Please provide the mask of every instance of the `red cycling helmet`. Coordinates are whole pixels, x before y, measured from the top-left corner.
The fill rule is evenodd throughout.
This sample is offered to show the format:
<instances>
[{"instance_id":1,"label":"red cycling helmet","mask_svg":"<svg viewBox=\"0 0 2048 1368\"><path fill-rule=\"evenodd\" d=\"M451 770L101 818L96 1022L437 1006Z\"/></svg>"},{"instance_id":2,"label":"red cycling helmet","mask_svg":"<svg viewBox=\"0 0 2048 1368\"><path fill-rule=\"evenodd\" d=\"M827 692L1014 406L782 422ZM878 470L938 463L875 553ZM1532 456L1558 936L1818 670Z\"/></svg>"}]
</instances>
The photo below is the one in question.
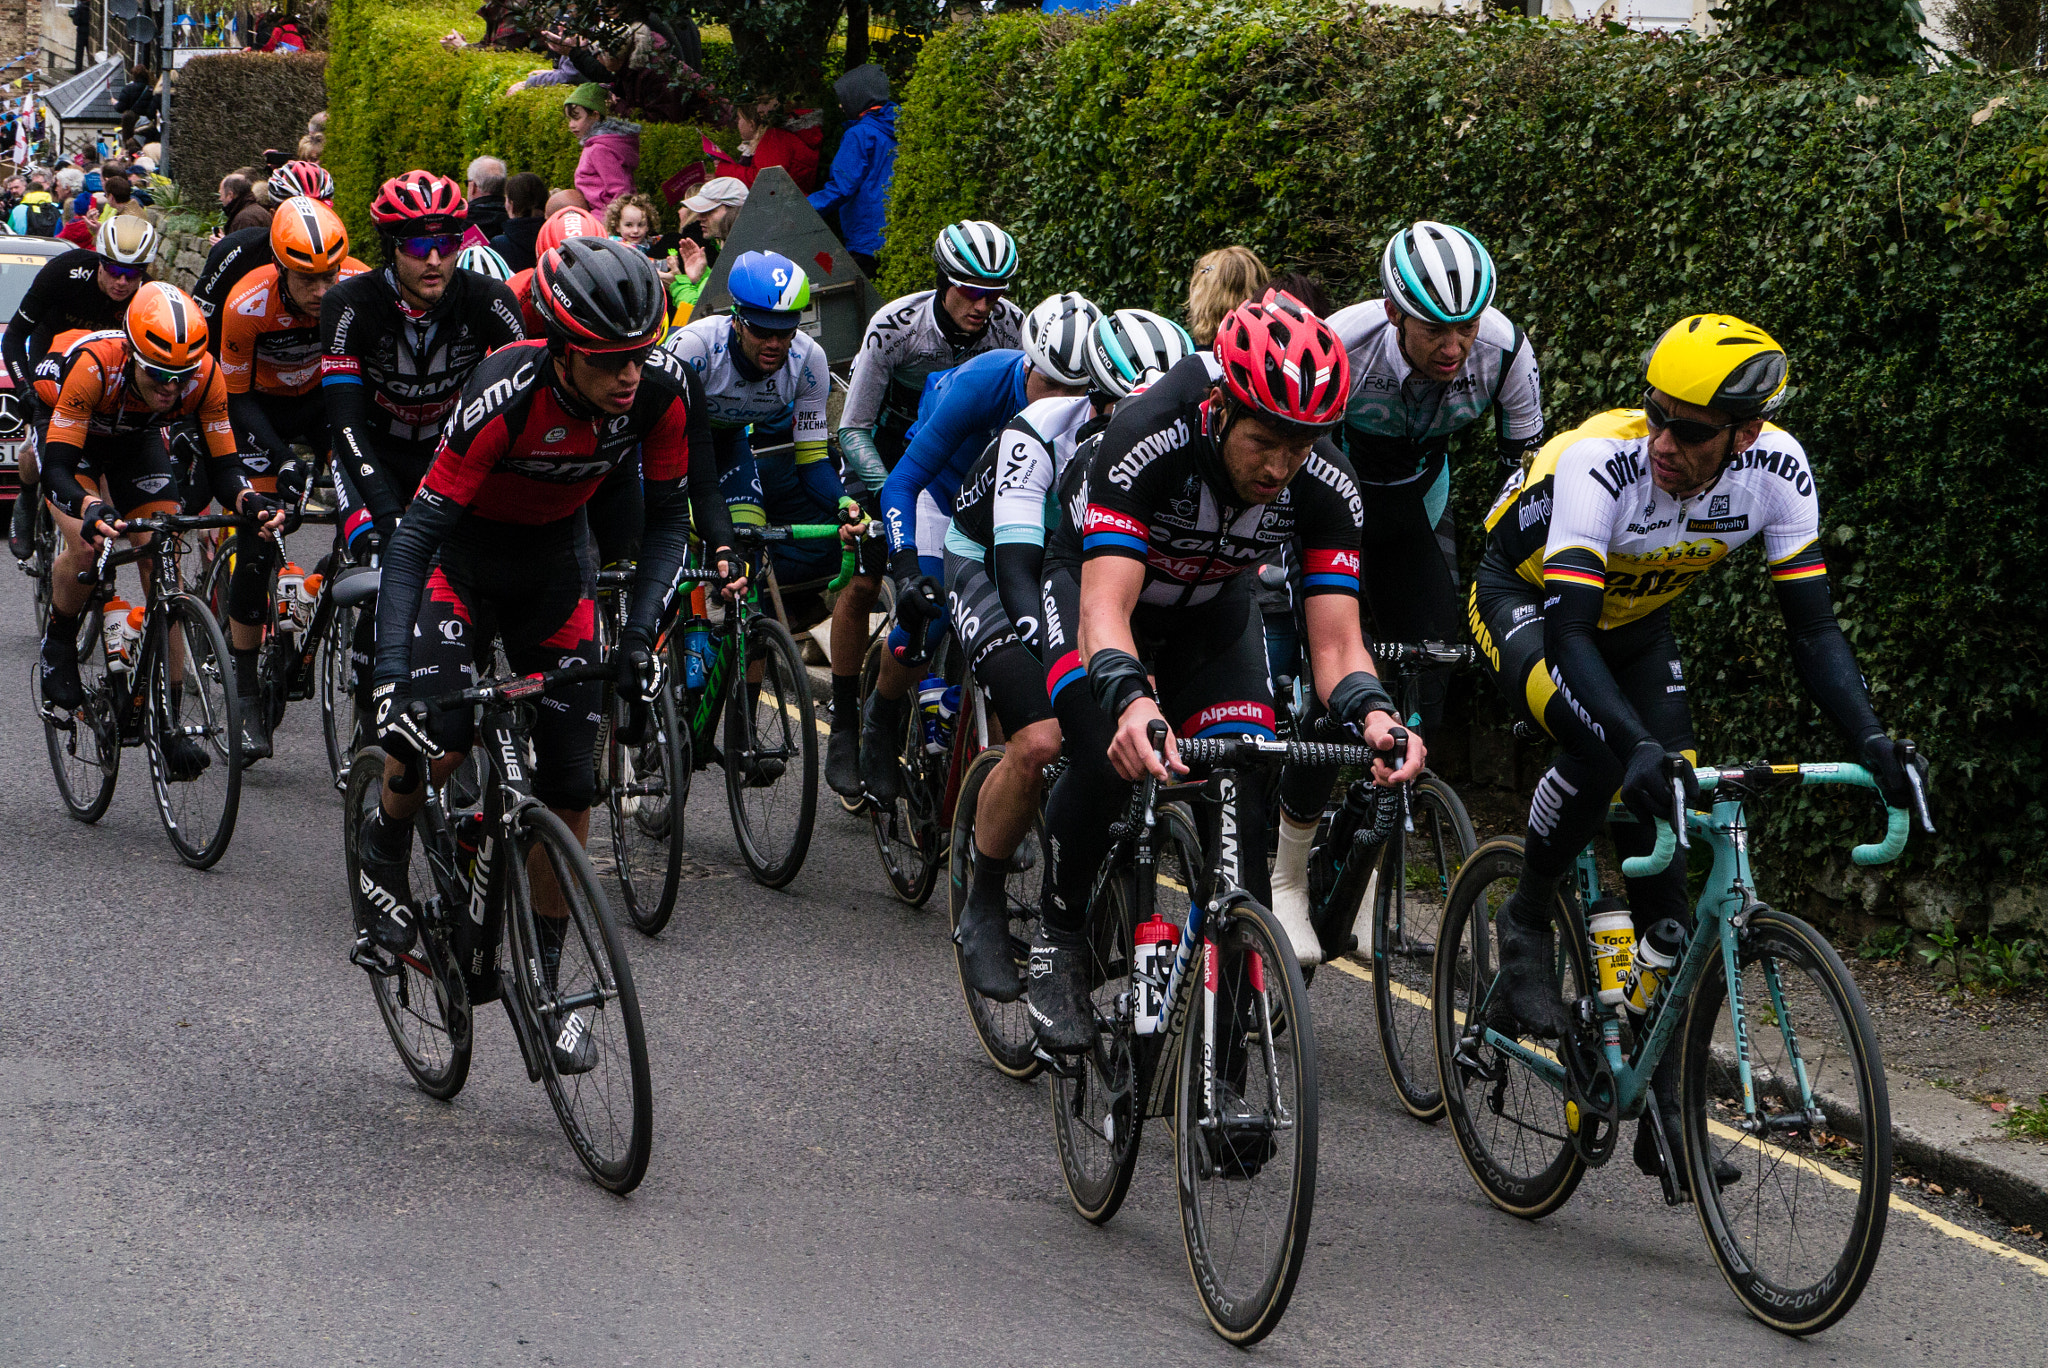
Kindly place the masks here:
<instances>
[{"instance_id":1,"label":"red cycling helmet","mask_svg":"<svg viewBox=\"0 0 2048 1368\"><path fill-rule=\"evenodd\" d=\"M336 194L332 175L317 163L301 160L292 160L273 170L269 179L269 185L273 201L280 204L293 197L304 196L318 200L331 208Z\"/></svg>"},{"instance_id":2,"label":"red cycling helmet","mask_svg":"<svg viewBox=\"0 0 2048 1368\"><path fill-rule=\"evenodd\" d=\"M381 231L390 234L402 234L409 231L462 226L467 224L467 206L459 186L452 179L416 169L386 181L380 188L370 207L371 216Z\"/></svg>"},{"instance_id":3,"label":"red cycling helmet","mask_svg":"<svg viewBox=\"0 0 2048 1368\"><path fill-rule=\"evenodd\" d=\"M1261 416L1297 426L1323 428L1339 422L1349 398L1349 356L1333 331L1302 303L1284 292L1269 289L1261 300L1244 303L1225 316L1214 338L1213 352L1222 369L1226 391L1236 401Z\"/></svg>"}]
</instances>

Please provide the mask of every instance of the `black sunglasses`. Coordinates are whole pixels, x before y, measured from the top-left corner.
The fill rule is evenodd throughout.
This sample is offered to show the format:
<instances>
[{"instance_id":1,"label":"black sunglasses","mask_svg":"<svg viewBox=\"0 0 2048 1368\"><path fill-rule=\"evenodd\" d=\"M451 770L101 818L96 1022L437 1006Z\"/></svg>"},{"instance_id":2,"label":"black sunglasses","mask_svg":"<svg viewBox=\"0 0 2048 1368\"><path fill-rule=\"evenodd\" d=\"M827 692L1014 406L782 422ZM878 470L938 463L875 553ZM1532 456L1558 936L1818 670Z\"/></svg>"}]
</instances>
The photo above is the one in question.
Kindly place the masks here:
<instances>
[{"instance_id":1,"label":"black sunglasses","mask_svg":"<svg viewBox=\"0 0 2048 1368\"><path fill-rule=\"evenodd\" d=\"M1716 434L1741 426L1740 421L1717 425L1696 420L1673 417L1656 402L1653 391L1646 391L1642 402L1648 427L1654 431L1668 429L1679 442L1688 446L1698 446L1710 441Z\"/></svg>"},{"instance_id":2,"label":"black sunglasses","mask_svg":"<svg viewBox=\"0 0 2048 1368\"><path fill-rule=\"evenodd\" d=\"M625 350L598 352L573 348L592 368L608 374L618 374L628 366L645 364L655 345L651 343L646 346Z\"/></svg>"},{"instance_id":3,"label":"black sunglasses","mask_svg":"<svg viewBox=\"0 0 2048 1368\"><path fill-rule=\"evenodd\" d=\"M762 341L790 341L799 329L794 327L783 329L769 329L756 325L743 316L739 316L740 324L751 334Z\"/></svg>"}]
</instances>

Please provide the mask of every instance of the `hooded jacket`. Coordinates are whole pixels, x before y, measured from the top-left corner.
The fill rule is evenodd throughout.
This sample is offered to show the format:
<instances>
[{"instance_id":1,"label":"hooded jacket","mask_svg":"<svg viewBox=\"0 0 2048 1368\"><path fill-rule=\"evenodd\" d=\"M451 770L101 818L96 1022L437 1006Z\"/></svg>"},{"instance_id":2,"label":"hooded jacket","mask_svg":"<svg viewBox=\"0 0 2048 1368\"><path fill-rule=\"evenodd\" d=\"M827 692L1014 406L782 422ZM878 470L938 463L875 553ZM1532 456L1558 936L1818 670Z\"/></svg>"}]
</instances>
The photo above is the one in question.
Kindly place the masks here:
<instances>
[{"instance_id":1,"label":"hooded jacket","mask_svg":"<svg viewBox=\"0 0 2048 1368\"><path fill-rule=\"evenodd\" d=\"M897 104L890 99L887 75L878 65L866 64L844 74L833 87L852 123L846 128L824 188L808 197L812 207L820 212L838 207L841 237L849 251L873 257L881 251L887 200L895 161Z\"/></svg>"},{"instance_id":2,"label":"hooded jacket","mask_svg":"<svg viewBox=\"0 0 2048 1368\"><path fill-rule=\"evenodd\" d=\"M601 216L612 200L634 190L633 174L640 161L640 124L614 118L605 118L583 140L583 149L574 177L575 188L582 192L592 212Z\"/></svg>"},{"instance_id":3,"label":"hooded jacket","mask_svg":"<svg viewBox=\"0 0 2048 1368\"><path fill-rule=\"evenodd\" d=\"M25 193L21 201L9 214L9 226L15 235L27 235L29 231L27 223L27 210L30 205L48 204L58 208L61 221L61 207L56 205L55 197L49 192L38 189L31 189ZM52 237L59 230L53 228Z\"/></svg>"}]
</instances>

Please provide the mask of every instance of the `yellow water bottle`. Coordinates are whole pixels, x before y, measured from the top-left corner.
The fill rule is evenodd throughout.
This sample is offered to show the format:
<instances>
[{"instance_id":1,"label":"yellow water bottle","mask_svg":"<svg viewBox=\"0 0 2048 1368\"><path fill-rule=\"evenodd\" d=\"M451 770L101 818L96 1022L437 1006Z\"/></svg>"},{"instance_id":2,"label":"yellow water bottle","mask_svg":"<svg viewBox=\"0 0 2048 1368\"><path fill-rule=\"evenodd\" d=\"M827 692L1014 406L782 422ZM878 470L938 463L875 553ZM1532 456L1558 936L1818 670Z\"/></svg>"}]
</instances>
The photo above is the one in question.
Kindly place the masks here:
<instances>
[{"instance_id":1,"label":"yellow water bottle","mask_svg":"<svg viewBox=\"0 0 2048 1368\"><path fill-rule=\"evenodd\" d=\"M1684 947L1686 939L1686 929L1677 919L1667 918L1654 923L1635 945L1627 979L1625 1002L1627 1011L1634 1017L1642 1017L1657 997Z\"/></svg>"},{"instance_id":2,"label":"yellow water bottle","mask_svg":"<svg viewBox=\"0 0 2048 1368\"><path fill-rule=\"evenodd\" d=\"M1599 1001L1611 1007L1619 1007L1626 999L1626 975L1632 960L1635 936L1631 915L1619 898L1601 898L1590 906L1587 925L1594 952Z\"/></svg>"}]
</instances>

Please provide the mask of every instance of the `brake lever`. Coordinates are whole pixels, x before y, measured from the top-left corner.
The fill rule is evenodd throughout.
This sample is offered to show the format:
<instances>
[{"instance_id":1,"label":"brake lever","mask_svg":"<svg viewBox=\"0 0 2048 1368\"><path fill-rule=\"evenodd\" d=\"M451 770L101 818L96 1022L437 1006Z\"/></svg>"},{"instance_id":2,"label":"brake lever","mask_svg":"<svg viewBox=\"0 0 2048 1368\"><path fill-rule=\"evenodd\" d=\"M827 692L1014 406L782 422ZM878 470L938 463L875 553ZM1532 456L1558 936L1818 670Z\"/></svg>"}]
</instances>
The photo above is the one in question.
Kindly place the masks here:
<instances>
[{"instance_id":1,"label":"brake lever","mask_svg":"<svg viewBox=\"0 0 2048 1368\"><path fill-rule=\"evenodd\" d=\"M1681 779L1675 773L1670 780L1673 793L1674 817L1673 828L1679 849L1689 851L1690 846L1684 798L1684 787Z\"/></svg>"},{"instance_id":2,"label":"brake lever","mask_svg":"<svg viewBox=\"0 0 2048 1368\"><path fill-rule=\"evenodd\" d=\"M1905 756L1904 770L1911 790L1915 809L1926 834L1934 834L1935 829L1932 823L1930 810L1927 803L1924 782L1921 773L1917 748L1910 740L1900 743Z\"/></svg>"},{"instance_id":3,"label":"brake lever","mask_svg":"<svg viewBox=\"0 0 2048 1368\"><path fill-rule=\"evenodd\" d=\"M1146 830L1150 831L1156 826L1156 801L1159 779L1148 770L1143 781L1143 823ZM1147 724L1147 739L1164 768L1166 763L1164 746L1168 731L1166 721L1155 720Z\"/></svg>"},{"instance_id":4,"label":"brake lever","mask_svg":"<svg viewBox=\"0 0 2048 1368\"><path fill-rule=\"evenodd\" d=\"M1393 769L1397 771L1405 765L1410 734L1405 727L1397 725L1391 729L1393 744L1391 750ZM1398 786L1400 815L1404 832L1412 835L1415 830L1412 818L1412 808L1410 800L1410 784L1405 783Z\"/></svg>"}]
</instances>

